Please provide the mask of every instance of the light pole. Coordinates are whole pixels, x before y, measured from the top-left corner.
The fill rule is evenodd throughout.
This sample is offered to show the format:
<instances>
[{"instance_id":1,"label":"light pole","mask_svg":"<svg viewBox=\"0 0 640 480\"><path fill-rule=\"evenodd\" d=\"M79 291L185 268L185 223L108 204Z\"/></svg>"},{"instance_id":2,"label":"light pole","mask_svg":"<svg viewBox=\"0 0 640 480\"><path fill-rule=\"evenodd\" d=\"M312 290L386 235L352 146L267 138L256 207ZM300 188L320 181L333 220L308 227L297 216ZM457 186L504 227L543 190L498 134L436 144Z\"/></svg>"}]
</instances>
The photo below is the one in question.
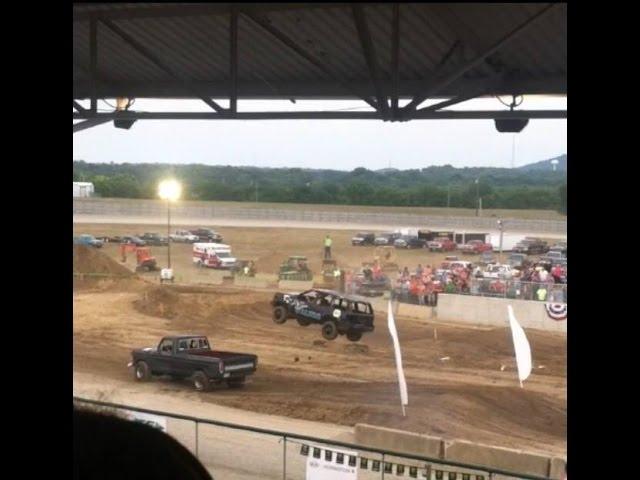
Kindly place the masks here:
<instances>
[{"instance_id":1,"label":"light pole","mask_svg":"<svg viewBox=\"0 0 640 480\"><path fill-rule=\"evenodd\" d=\"M475 181L476 187L476 217L480 216L479 215L479 206L480 202L479 197L479 181L478 177Z\"/></svg>"},{"instance_id":2,"label":"light pole","mask_svg":"<svg viewBox=\"0 0 640 480\"><path fill-rule=\"evenodd\" d=\"M168 269L171 269L171 255L170 251L171 247L170 235L171 227L171 216L170 212L171 208L171 202L174 202L180 198L182 188L179 182L173 179L168 179L160 182L158 188L158 194L160 198L167 201L167 232L168 252L167 250Z\"/></svg>"},{"instance_id":3,"label":"light pole","mask_svg":"<svg viewBox=\"0 0 640 480\"><path fill-rule=\"evenodd\" d=\"M503 238L503 224L502 220L498 220L497 222L500 234L499 241L499 263L502 264L502 258Z\"/></svg>"}]
</instances>

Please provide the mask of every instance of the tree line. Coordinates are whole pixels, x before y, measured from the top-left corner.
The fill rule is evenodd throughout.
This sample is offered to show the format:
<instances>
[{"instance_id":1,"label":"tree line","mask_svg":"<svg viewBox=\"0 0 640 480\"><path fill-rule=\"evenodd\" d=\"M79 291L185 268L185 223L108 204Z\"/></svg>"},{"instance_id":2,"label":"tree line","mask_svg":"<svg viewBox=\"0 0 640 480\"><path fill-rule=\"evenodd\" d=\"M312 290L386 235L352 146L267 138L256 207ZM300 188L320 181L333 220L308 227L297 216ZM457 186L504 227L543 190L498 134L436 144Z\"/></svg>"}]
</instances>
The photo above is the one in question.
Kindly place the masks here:
<instances>
[{"instance_id":1,"label":"tree line","mask_svg":"<svg viewBox=\"0 0 640 480\"><path fill-rule=\"evenodd\" d=\"M97 196L121 198L156 198L157 183L163 178L171 176L183 182L184 198L188 200L210 200L369 205L392 206L415 206L475 208L478 194L482 199L483 208L526 209L550 209L566 213L566 172L528 171L502 168L455 168L449 165L408 170L390 170L372 171L361 167L350 172L333 170L289 168L273 168L190 165L92 163L73 161L73 181L93 181Z\"/></svg>"}]
</instances>

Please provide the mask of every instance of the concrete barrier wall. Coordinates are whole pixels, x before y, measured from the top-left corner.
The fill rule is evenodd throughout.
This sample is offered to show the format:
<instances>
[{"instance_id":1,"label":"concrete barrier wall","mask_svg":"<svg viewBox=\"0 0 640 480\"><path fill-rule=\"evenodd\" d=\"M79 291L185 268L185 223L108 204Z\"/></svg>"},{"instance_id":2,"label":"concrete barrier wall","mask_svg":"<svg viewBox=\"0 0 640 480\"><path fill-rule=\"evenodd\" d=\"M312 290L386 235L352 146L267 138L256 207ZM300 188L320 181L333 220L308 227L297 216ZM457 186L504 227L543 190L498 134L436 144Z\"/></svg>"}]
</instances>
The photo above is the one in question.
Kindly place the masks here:
<instances>
[{"instance_id":1,"label":"concrete barrier wall","mask_svg":"<svg viewBox=\"0 0 640 480\"><path fill-rule=\"evenodd\" d=\"M438 305L435 310L436 314L435 318L439 321L454 323L463 323L479 325L504 327L508 325L507 306L512 305L516 318L523 328L528 328L548 331L567 332L567 320L557 321L550 318L546 311L544 302L463 295L449 294L443 294L438 296ZM430 307L420 307L426 310Z\"/></svg>"},{"instance_id":2,"label":"concrete barrier wall","mask_svg":"<svg viewBox=\"0 0 640 480\"><path fill-rule=\"evenodd\" d=\"M489 326L504 327L508 326L507 305L512 305L516 317L523 328L526 328L567 333L567 320L557 321L550 318L546 311L544 302L450 294L440 294L438 298L438 303L437 307L424 306L394 302L394 314L408 317L413 319L434 322L466 324L481 326ZM371 303L378 315L386 315L389 301L378 297L370 300Z\"/></svg>"},{"instance_id":3,"label":"concrete barrier wall","mask_svg":"<svg viewBox=\"0 0 640 480\"><path fill-rule=\"evenodd\" d=\"M355 442L364 446L389 450L403 453L419 455L435 458L443 458L444 452L444 446L442 438L415 433L364 424L356 424L354 431L355 435Z\"/></svg>"},{"instance_id":4,"label":"concrete barrier wall","mask_svg":"<svg viewBox=\"0 0 640 480\"><path fill-rule=\"evenodd\" d=\"M547 456L533 454L511 449L490 446L464 441L457 441L446 442L444 450L444 459L451 461L491 467L499 469L541 476L548 476L550 468L551 458Z\"/></svg>"},{"instance_id":5,"label":"concrete barrier wall","mask_svg":"<svg viewBox=\"0 0 640 480\"><path fill-rule=\"evenodd\" d=\"M354 431L356 443L366 446L394 451L400 453L422 455L436 459L464 463L527 474L536 475L558 480L563 478L566 460L562 458L530 453L519 450L491 446L459 440L447 441L440 438L417 433L409 432L364 424L356 424ZM493 477L503 479L509 477L499 476Z\"/></svg>"},{"instance_id":6,"label":"concrete barrier wall","mask_svg":"<svg viewBox=\"0 0 640 480\"><path fill-rule=\"evenodd\" d=\"M278 290L298 293L313 288L313 281L303 281L283 280L278 281Z\"/></svg>"}]
</instances>

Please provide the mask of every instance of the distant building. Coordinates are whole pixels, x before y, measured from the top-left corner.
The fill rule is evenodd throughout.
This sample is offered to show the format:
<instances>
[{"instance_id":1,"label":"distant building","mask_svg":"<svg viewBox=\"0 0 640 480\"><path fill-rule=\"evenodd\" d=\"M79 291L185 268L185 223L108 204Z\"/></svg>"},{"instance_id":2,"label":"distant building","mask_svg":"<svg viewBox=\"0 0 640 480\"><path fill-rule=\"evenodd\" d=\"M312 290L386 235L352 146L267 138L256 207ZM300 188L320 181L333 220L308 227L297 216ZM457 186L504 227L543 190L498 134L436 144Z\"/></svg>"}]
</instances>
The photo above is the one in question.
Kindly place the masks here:
<instances>
[{"instance_id":1,"label":"distant building","mask_svg":"<svg viewBox=\"0 0 640 480\"><path fill-rule=\"evenodd\" d=\"M73 197L90 197L94 195L94 187L93 183L89 182L73 182Z\"/></svg>"}]
</instances>

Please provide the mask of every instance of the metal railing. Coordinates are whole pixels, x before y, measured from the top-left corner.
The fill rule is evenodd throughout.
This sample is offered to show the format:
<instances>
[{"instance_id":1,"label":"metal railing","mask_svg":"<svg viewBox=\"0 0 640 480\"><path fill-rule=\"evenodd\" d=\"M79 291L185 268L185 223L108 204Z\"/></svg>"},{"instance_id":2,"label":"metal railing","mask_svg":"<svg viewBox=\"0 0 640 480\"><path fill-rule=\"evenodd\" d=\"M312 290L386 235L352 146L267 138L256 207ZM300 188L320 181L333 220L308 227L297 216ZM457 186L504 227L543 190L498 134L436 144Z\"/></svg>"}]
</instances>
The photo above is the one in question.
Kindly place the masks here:
<instances>
[{"instance_id":1,"label":"metal railing","mask_svg":"<svg viewBox=\"0 0 640 480\"><path fill-rule=\"evenodd\" d=\"M74 403L87 405L93 408L130 411L158 416L170 419L190 422L194 424L195 434L195 455L209 469L217 469L218 465L210 465L200 440L203 425L260 435L269 438L276 438L282 446L282 460L281 473L283 478L304 478L304 464L299 460L303 453L292 455L292 451L287 452L287 445L308 446L308 456L311 450L320 446L325 450L332 448L342 448L357 452L360 459L365 458L360 452L365 452L371 463L378 462L379 471L370 470L366 472L384 479L389 472L385 466L391 464L391 468L401 466L408 472L413 468L420 472L429 472L428 480L439 478L453 478L448 474L455 473L455 478L468 478L472 480L491 479L496 474L516 479L533 480L546 480L550 478L504 470L482 465L477 465L365 446L351 443L280 431L200 418L191 416L78 397L73 396ZM214 451L223 447L226 441L231 439L226 432L223 440L210 447ZM268 475L261 464L260 476L265 479ZM246 462L247 458L239 458L236 451L235 460ZM426 478L423 476L407 474L409 478ZM260 453L264 454L265 449L259 448ZM237 466L242 471L242 463ZM296 456L298 461L292 461Z\"/></svg>"},{"instance_id":2,"label":"metal railing","mask_svg":"<svg viewBox=\"0 0 640 480\"><path fill-rule=\"evenodd\" d=\"M231 218L235 219L270 220L322 223L346 223L356 225L393 225L404 227L413 227L462 230L466 229L492 231L496 230L496 217L456 217L387 212L323 211L302 208L298 209L283 209L208 205L183 203L175 205L171 210L175 218L202 219ZM126 200L86 198L73 198L73 215L94 215L160 217L166 216L166 206L162 202L151 200ZM567 234L567 221L551 220L512 219L503 219L510 231Z\"/></svg>"}]
</instances>

